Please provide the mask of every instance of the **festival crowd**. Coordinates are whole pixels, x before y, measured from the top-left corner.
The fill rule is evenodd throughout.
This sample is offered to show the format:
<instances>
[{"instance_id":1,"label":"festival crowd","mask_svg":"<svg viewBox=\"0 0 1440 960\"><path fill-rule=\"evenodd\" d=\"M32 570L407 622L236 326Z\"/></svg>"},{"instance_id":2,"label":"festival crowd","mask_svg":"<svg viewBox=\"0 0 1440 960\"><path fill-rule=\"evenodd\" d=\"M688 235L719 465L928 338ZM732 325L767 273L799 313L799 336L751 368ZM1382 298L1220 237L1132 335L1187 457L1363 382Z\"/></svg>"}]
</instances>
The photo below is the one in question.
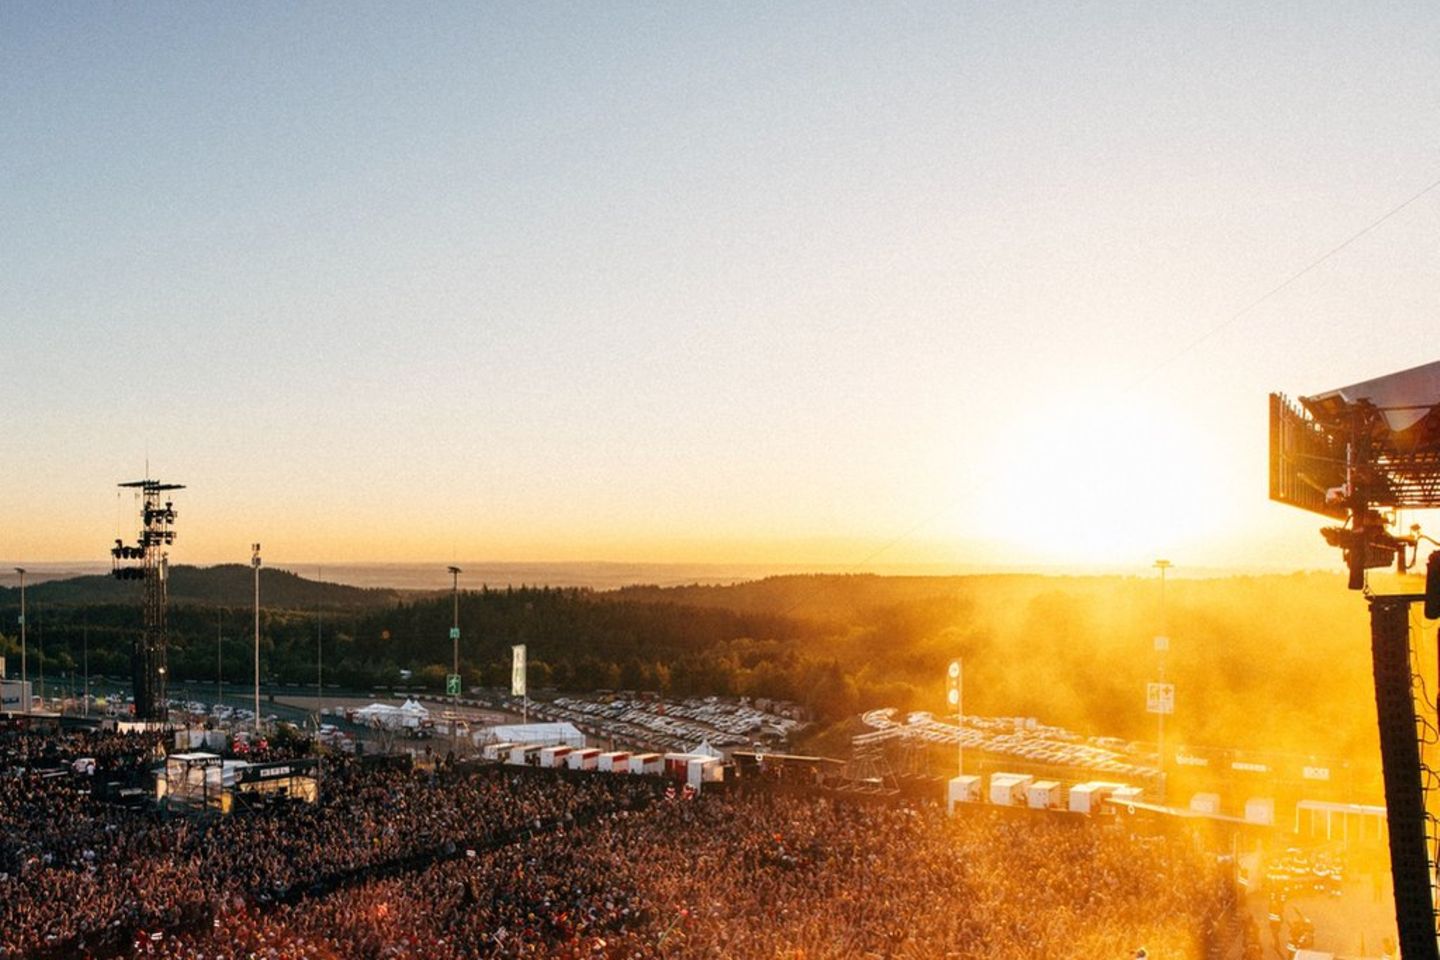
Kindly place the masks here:
<instances>
[{"instance_id":1,"label":"festival crowd","mask_svg":"<svg viewBox=\"0 0 1440 960\"><path fill-rule=\"evenodd\" d=\"M982 808L951 818L935 805L868 804L751 790L665 795L650 778L602 775L572 778L504 769L419 771L327 761L323 799L317 806L287 804L217 819L169 817L99 804L86 794L84 776L41 774L20 747L0 741L0 958L123 955L190 960L580 958L1055 958L1131 958L1142 945L1148 958L1188 960L1217 956L1235 909L1228 870L1188 842L1142 837L1086 819L1005 816ZM87 734L60 754L143 758L154 743L115 744Z\"/></svg>"}]
</instances>

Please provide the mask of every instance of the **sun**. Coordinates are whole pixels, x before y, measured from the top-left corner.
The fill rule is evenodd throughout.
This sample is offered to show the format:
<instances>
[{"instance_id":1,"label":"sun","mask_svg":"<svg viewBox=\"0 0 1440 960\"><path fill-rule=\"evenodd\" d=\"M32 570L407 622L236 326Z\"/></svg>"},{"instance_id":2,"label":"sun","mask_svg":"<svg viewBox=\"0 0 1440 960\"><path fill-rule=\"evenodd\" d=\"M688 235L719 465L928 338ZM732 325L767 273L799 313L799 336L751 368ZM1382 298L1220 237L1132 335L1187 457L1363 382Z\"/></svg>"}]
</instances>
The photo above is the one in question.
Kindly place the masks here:
<instances>
[{"instance_id":1,"label":"sun","mask_svg":"<svg viewBox=\"0 0 1440 960\"><path fill-rule=\"evenodd\" d=\"M1175 412L1146 404L1080 398L1017 418L999 436L988 476L980 482L980 515L970 518L985 537L1034 562L1103 567L1132 566L1181 544L1214 535L1217 518L1224 514L1220 500L1222 465L1204 455L1204 445L1195 445L1195 427Z\"/></svg>"}]
</instances>

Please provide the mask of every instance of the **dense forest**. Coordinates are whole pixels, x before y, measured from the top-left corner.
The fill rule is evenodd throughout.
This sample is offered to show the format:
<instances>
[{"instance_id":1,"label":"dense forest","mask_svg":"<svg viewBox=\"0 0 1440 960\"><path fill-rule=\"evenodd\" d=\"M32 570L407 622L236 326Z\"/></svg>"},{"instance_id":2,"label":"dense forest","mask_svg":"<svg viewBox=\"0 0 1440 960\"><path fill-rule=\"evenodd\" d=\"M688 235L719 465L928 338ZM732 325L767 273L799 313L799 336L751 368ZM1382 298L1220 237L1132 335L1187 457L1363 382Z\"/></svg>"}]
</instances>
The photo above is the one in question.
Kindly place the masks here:
<instances>
[{"instance_id":1,"label":"dense forest","mask_svg":"<svg viewBox=\"0 0 1440 960\"><path fill-rule=\"evenodd\" d=\"M652 689L666 692L765 695L796 699L834 722L873 706L942 710L944 664L963 656L967 713L1034 717L1084 732L1150 738L1154 719L1143 711L1144 687L1159 668L1151 639L1163 631L1172 638L1165 671L1178 688L1172 735L1197 745L1250 746L1333 754L1372 754L1376 750L1365 603L1335 575L1304 575L1169 581L1163 627L1158 582L1152 578L1004 576L893 578L870 576L789 576L729 586L634 587L612 592L532 588L464 592L460 595L461 669L467 686L508 683L510 644L527 643L533 689ZM413 671L414 682L440 690L451 661L449 593L407 596L313 583L277 570L262 570L262 672L277 681L313 683L318 636L329 681L359 689L394 684L402 668ZM226 677L248 678L253 668L248 568L175 573L175 586L195 576L171 611L173 676L213 681L219 659ZM140 626L134 584L128 603L90 601L73 580L35 586L29 594L31 658L40 647L51 670L78 669L86 636L91 672L126 676L130 641ZM1 652L15 655L18 597L0 591Z\"/></svg>"}]
</instances>

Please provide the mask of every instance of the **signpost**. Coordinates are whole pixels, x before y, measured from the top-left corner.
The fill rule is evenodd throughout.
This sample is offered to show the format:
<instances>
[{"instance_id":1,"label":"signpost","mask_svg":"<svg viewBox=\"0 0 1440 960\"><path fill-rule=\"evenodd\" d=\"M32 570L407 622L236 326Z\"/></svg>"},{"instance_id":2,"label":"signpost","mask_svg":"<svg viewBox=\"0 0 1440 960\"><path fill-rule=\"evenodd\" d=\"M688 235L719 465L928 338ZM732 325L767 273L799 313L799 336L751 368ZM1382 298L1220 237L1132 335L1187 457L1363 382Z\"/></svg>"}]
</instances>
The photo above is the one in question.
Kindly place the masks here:
<instances>
[{"instance_id":1,"label":"signpost","mask_svg":"<svg viewBox=\"0 0 1440 960\"><path fill-rule=\"evenodd\" d=\"M1162 715L1169 715L1174 713L1174 707L1175 689L1174 684L1152 682L1147 684L1147 712Z\"/></svg>"},{"instance_id":2,"label":"signpost","mask_svg":"<svg viewBox=\"0 0 1440 960\"><path fill-rule=\"evenodd\" d=\"M458 696L461 691L461 679L459 674L448 674L446 681L446 696Z\"/></svg>"}]
</instances>

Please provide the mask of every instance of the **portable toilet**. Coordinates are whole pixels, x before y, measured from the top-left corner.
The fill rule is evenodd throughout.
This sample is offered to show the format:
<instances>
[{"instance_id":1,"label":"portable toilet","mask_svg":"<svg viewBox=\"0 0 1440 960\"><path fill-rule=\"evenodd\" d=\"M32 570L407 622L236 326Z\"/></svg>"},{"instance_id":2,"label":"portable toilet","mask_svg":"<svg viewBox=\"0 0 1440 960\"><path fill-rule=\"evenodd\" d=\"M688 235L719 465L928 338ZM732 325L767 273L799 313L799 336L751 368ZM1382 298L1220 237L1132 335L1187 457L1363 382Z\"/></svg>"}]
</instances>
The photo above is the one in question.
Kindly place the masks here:
<instances>
[{"instance_id":1,"label":"portable toilet","mask_svg":"<svg viewBox=\"0 0 1440 960\"><path fill-rule=\"evenodd\" d=\"M566 756L572 752L574 748L562 745L546 747L540 753L540 766L544 768L558 768L566 766Z\"/></svg>"},{"instance_id":2,"label":"portable toilet","mask_svg":"<svg viewBox=\"0 0 1440 960\"><path fill-rule=\"evenodd\" d=\"M1245 820L1250 823L1265 825L1275 825L1275 802L1273 798L1257 798L1248 798L1245 805Z\"/></svg>"},{"instance_id":3,"label":"portable toilet","mask_svg":"<svg viewBox=\"0 0 1440 960\"><path fill-rule=\"evenodd\" d=\"M495 761L502 761L508 758L510 749L516 744L510 742L501 742L485 745L482 750L483 759Z\"/></svg>"},{"instance_id":4,"label":"portable toilet","mask_svg":"<svg viewBox=\"0 0 1440 960\"><path fill-rule=\"evenodd\" d=\"M627 771L627 762L631 753L624 751L615 751L601 754L598 759L598 770L602 772L623 773Z\"/></svg>"},{"instance_id":5,"label":"portable toilet","mask_svg":"<svg viewBox=\"0 0 1440 960\"><path fill-rule=\"evenodd\" d=\"M1009 806L1026 804L1026 789L1034 780L1033 776L1025 774L1001 773L991 774L989 800L991 804Z\"/></svg>"},{"instance_id":6,"label":"portable toilet","mask_svg":"<svg viewBox=\"0 0 1440 960\"><path fill-rule=\"evenodd\" d=\"M701 789L705 783L718 782L723 779L723 767L720 757L694 757L688 762L686 783L697 791Z\"/></svg>"},{"instance_id":7,"label":"portable toilet","mask_svg":"<svg viewBox=\"0 0 1440 960\"><path fill-rule=\"evenodd\" d=\"M631 756L628 766L628 772L634 774L660 775L663 771L663 755L656 753L639 753Z\"/></svg>"},{"instance_id":8,"label":"portable toilet","mask_svg":"<svg viewBox=\"0 0 1440 960\"><path fill-rule=\"evenodd\" d=\"M582 748L574 750L566 756L566 762L570 770L595 770L601 750L594 748Z\"/></svg>"},{"instance_id":9,"label":"portable toilet","mask_svg":"<svg viewBox=\"0 0 1440 960\"><path fill-rule=\"evenodd\" d=\"M1026 791L1026 798L1028 806L1033 809L1063 809L1064 805L1061 786L1057 781L1043 780L1030 784Z\"/></svg>"},{"instance_id":10,"label":"portable toilet","mask_svg":"<svg viewBox=\"0 0 1440 960\"><path fill-rule=\"evenodd\" d=\"M1189 809L1194 812L1211 815L1216 815L1220 814L1221 800L1219 793L1206 792L1193 795L1189 804Z\"/></svg>"},{"instance_id":11,"label":"portable toilet","mask_svg":"<svg viewBox=\"0 0 1440 960\"><path fill-rule=\"evenodd\" d=\"M981 778L973 775L962 775L949 779L947 791L947 812L953 814L956 803L977 803L981 801Z\"/></svg>"}]
</instances>

